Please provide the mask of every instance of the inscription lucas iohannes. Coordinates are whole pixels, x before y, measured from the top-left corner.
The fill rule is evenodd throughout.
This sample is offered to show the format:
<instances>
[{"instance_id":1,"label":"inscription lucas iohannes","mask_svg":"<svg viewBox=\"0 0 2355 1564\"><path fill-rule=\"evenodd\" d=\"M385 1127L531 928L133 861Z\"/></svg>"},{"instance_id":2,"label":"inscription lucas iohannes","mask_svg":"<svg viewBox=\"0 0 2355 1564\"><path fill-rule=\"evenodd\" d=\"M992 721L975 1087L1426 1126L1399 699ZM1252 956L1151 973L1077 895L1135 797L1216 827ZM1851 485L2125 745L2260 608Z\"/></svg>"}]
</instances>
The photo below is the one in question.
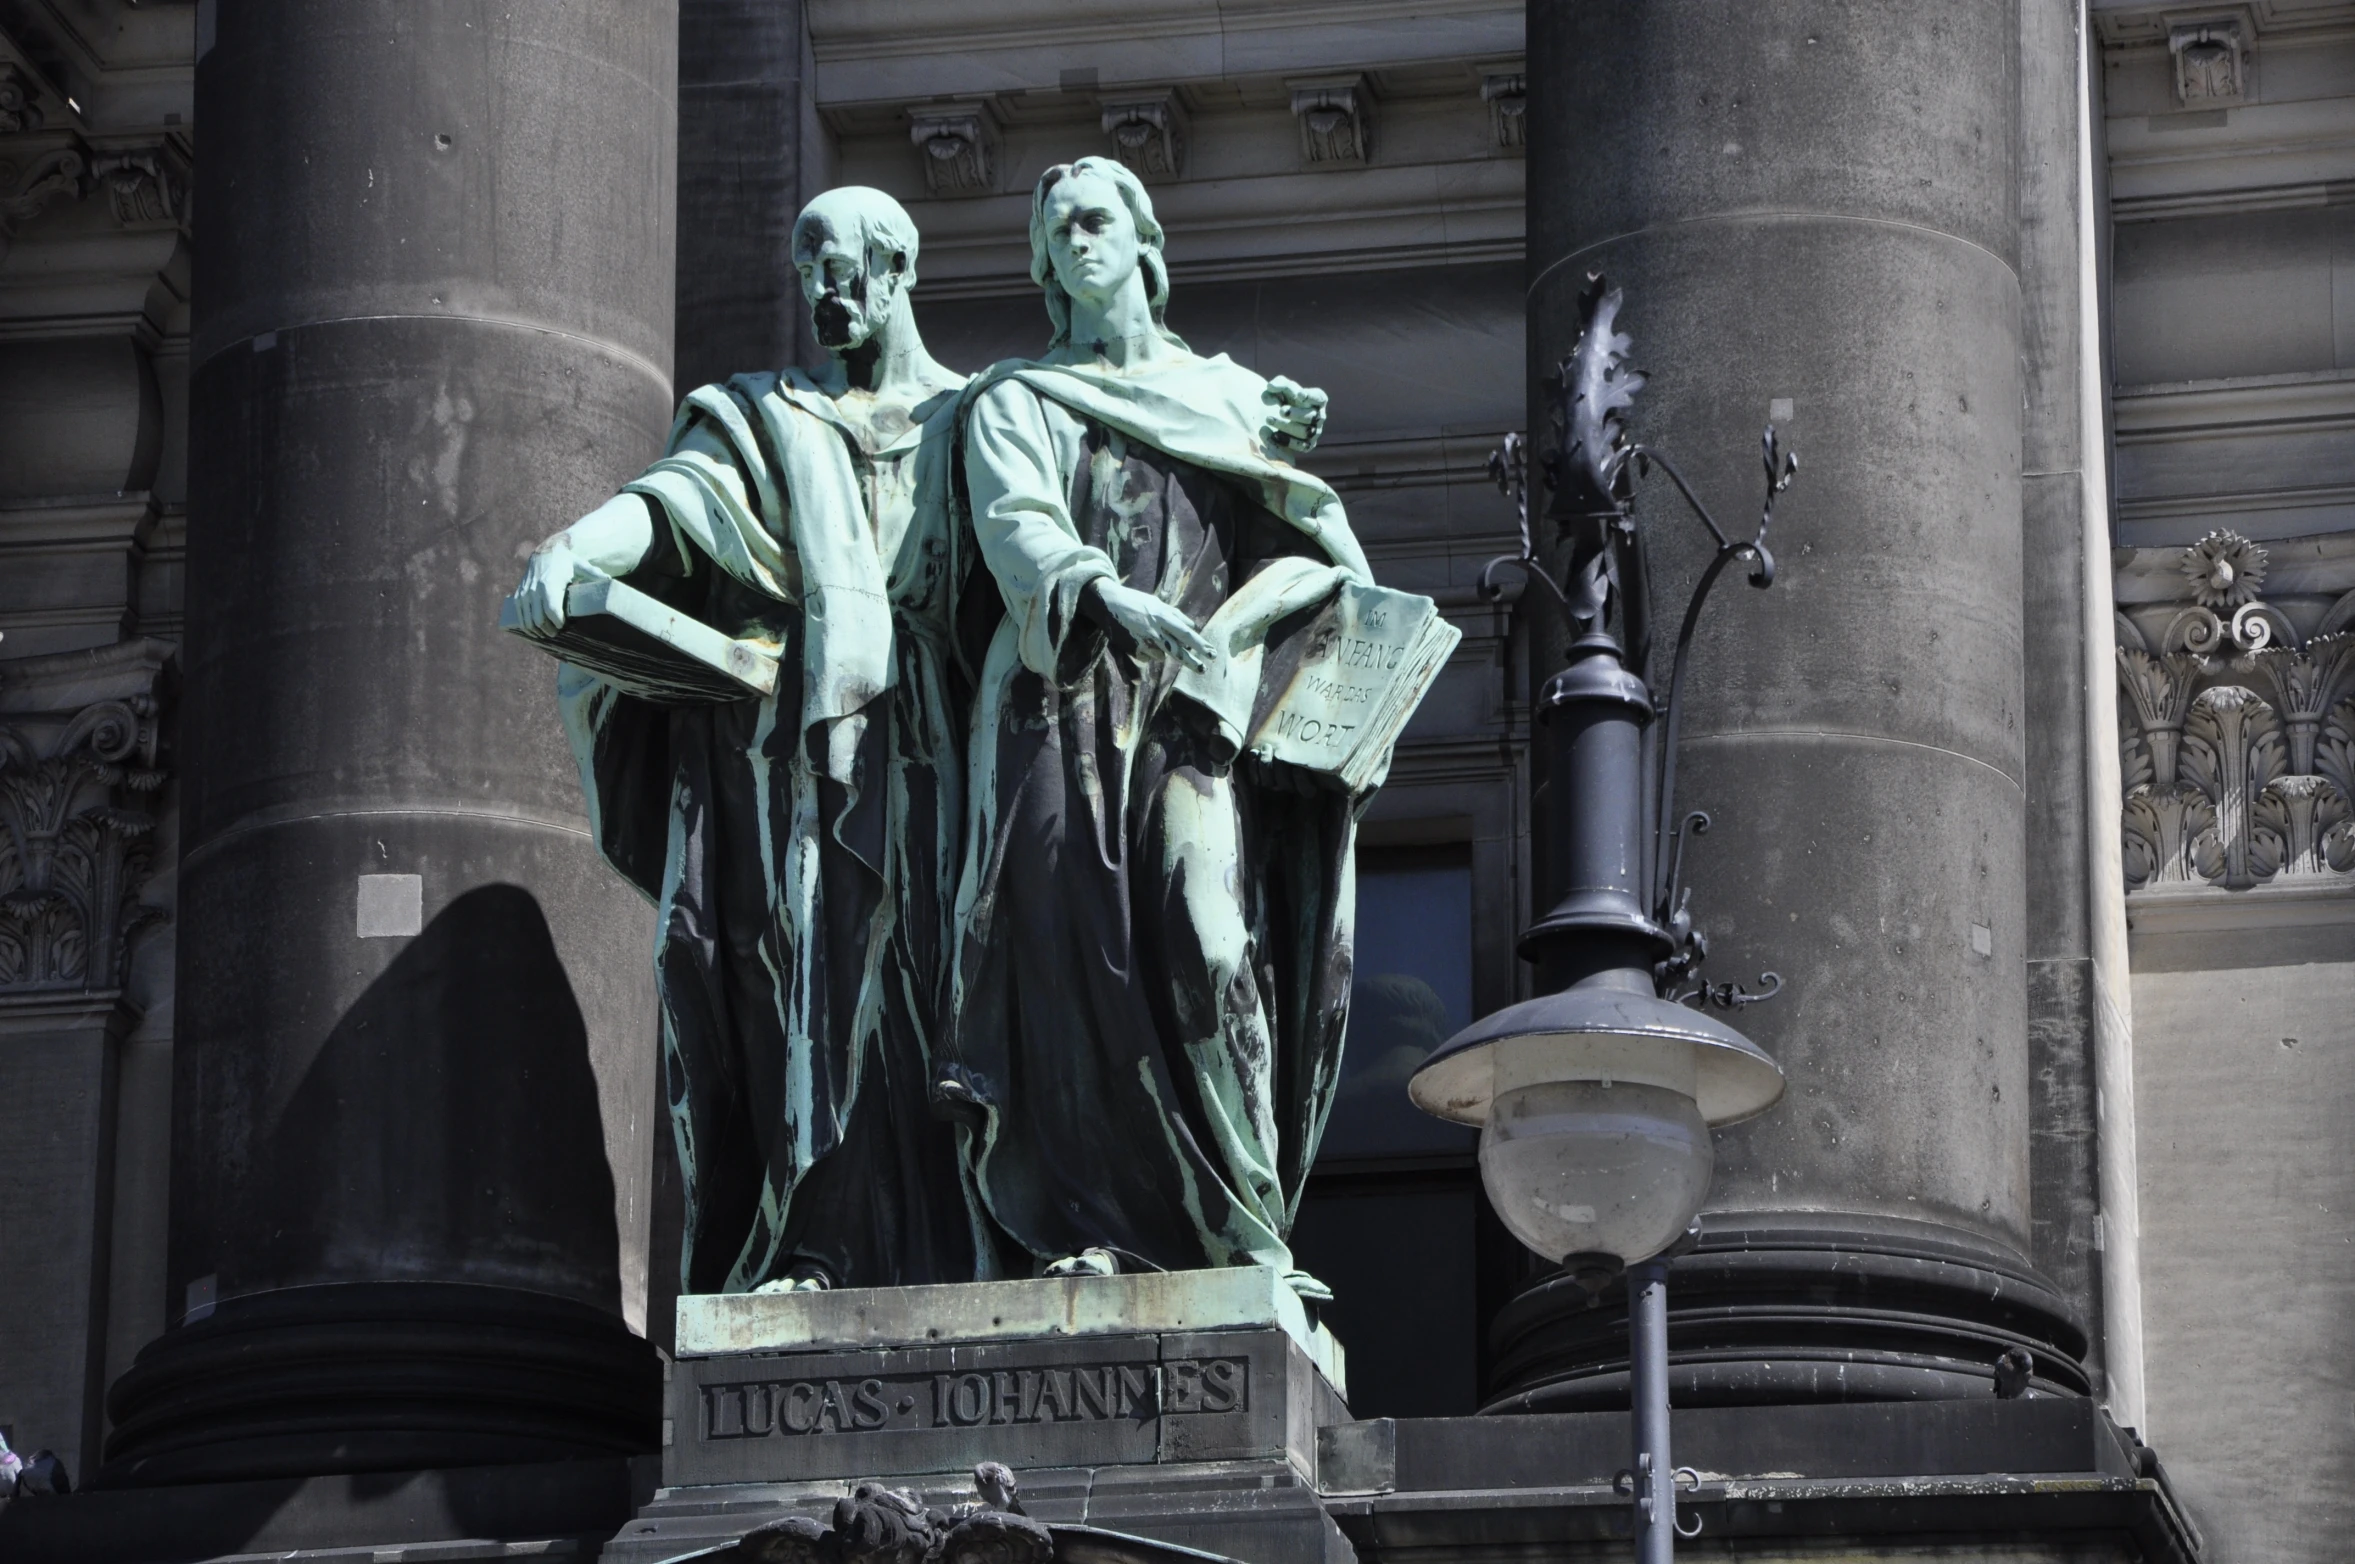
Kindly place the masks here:
<instances>
[{"instance_id":1,"label":"inscription lucas iohannes","mask_svg":"<svg viewBox=\"0 0 2355 1564\"><path fill-rule=\"evenodd\" d=\"M1123 1364L850 1378L783 1379L702 1386L702 1437L707 1441L817 1434L914 1431L996 1425L1141 1421L1159 1415L1222 1414L1247 1410L1248 1362L1240 1357Z\"/></svg>"}]
</instances>

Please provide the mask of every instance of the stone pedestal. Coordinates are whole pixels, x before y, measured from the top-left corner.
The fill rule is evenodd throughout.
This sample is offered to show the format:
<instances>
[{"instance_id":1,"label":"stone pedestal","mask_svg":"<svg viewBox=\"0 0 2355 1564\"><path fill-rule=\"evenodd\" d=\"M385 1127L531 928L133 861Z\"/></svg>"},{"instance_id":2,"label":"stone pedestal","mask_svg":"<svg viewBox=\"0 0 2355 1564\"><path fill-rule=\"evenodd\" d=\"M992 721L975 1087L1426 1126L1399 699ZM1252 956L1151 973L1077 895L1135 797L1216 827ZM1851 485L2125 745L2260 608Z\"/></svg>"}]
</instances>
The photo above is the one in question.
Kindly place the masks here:
<instances>
[{"instance_id":1,"label":"stone pedestal","mask_svg":"<svg viewBox=\"0 0 2355 1564\"><path fill-rule=\"evenodd\" d=\"M726 1541L791 1509L823 1517L856 1482L876 1479L942 1505L971 1497L971 1469L988 1460L1016 1470L1027 1510L1041 1521L1091 1525L1263 1564L1345 1564L1349 1552L1314 1491L1319 1431L1348 1421L1341 1349L1271 1269L1226 1270L820 1293L681 1298L659 1495L609 1546L606 1558L650 1561Z\"/></svg>"}]
</instances>

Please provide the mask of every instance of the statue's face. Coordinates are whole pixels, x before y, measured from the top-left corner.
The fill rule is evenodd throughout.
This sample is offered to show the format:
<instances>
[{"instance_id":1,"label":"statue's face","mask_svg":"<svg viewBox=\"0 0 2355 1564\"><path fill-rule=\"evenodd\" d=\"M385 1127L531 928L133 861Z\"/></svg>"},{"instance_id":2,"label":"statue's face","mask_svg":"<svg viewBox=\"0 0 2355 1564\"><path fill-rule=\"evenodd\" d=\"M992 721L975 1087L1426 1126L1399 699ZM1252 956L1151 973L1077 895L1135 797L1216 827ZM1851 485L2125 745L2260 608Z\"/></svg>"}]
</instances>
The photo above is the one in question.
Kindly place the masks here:
<instances>
[{"instance_id":1,"label":"statue's face","mask_svg":"<svg viewBox=\"0 0 2355 1564\"><path fill-rule=\"evenodd\" d=\"M795 231L794 256L802 290L810 307L817 341L830 351L845 352L864 344L890 315L904 281L904 261L894 253L868 253L859 234L818 215L804 218Z\"/></svg>"},{"instance_id":2,"label":"statue's face","mask_svg":"<svg viewBox=\"0 0 2355 1564\"><path fill-rule=\"evenodd\" d=\"M1062 179L1049 191L1043 208L1049 259L1058 282L1073 299L1101 305L1114 297L1139 267L1141 248L1135 222L1113 181L1099 174L1082 173Z\"/></svg>"}]
</instances>

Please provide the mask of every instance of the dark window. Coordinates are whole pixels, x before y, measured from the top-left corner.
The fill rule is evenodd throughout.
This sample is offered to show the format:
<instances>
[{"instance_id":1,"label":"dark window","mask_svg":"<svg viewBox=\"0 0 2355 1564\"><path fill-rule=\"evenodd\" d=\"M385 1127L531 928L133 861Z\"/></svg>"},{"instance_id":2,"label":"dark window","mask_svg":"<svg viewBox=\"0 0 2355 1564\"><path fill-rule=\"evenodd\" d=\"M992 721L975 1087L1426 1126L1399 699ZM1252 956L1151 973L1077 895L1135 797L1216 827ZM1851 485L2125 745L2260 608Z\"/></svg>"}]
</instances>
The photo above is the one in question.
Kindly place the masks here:
<instances>
[{"instance_id":1,"label":"dark window","mask_svg":"<svg viewBox=\"0 0 2355 1564\"><path fill-rule=\"evenodd\" d=\"M1502 1232L1485 1210L1474 1160L1476 1133L1425 1115L1407 1100L1406 1081L1424 1057L1473 1018L1472 871L1468 846L1362 849L1358 857L1354 987L1340 1087L1292 1239L1296 1262L1335 1289L1335 1299L1322 1313L1347 1352L1351 1410L1359 1417L1466 1415L1477 1409L1483 1296L1493 1290L1483 1260Z\"/></svg>"},{"instance_id":2,"label":"dark window","mask_svg":"<svg viewBox=\"0 0 2355 1564\"><path fill-rule=\"evenodd\" d=\"M1320 1164L1355 1158L1471 1151L1475 1138L1470 1131L1422 1113L1407 1099L1407 1080L1424 1058L1472 1019L1471 861L1463 848L1365 850L1359 854L1352 1005L1339 1089L1320 1152Z\"/></svg>"}]
</instances>

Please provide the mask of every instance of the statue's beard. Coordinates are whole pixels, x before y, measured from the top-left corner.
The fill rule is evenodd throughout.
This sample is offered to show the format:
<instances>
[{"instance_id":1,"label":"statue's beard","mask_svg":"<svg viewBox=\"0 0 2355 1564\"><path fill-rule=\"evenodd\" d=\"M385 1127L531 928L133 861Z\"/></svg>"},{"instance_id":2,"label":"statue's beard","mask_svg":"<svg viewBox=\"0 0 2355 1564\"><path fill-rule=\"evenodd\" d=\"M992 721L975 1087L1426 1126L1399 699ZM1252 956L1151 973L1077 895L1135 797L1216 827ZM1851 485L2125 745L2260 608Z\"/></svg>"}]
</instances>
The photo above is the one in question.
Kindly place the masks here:
<instances>
[{"instance_id":1,"label":"statue's beard","mask_svg":"<svg viewBox=\"0 0 2355 1564\"><path fill-rule=\"evenodd\" d=\"M819 345L831 350L847 349L858 345L861 335L857 330L860 321L839 297L829 295L819 300L813 308L813 324Z\"/></svg>"}]
</instances>

